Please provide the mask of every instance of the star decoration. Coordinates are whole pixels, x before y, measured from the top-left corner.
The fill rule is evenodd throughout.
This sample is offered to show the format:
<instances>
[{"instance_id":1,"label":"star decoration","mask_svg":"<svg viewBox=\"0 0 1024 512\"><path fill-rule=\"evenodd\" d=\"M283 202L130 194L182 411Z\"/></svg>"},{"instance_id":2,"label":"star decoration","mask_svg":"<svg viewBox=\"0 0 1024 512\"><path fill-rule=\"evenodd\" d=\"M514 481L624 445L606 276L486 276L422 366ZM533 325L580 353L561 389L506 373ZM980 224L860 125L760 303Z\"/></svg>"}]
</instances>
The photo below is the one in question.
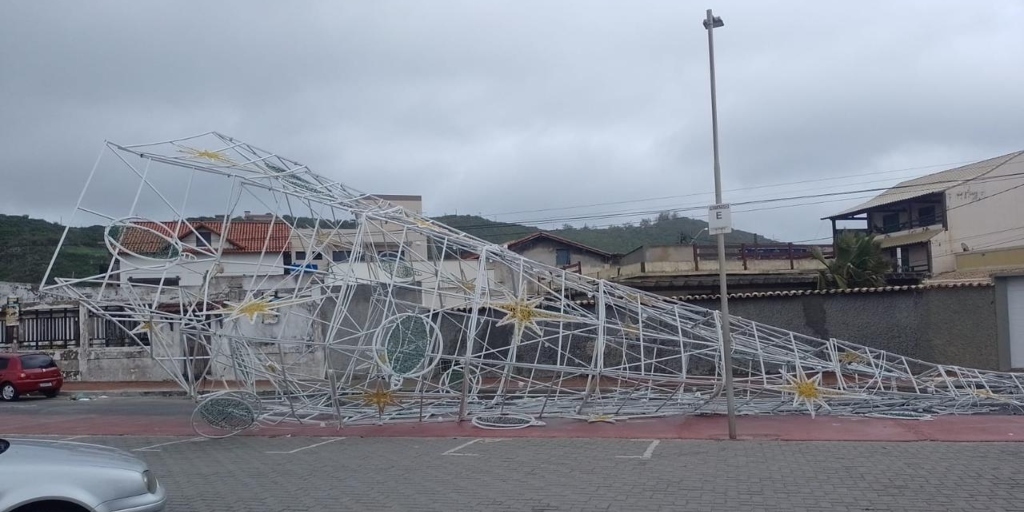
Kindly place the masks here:
<instances>
[{"instance_id":1,"label":"star decoration","mask_svg":"<svg viewBox=\"0 0 1024 512\"><path fill-rule=\"evenodd\" d=\"M249 318L250 324L254 324L258 315L279 315L273 309L276 305L273 304L269 298L264 297L259 299L251 298L239 303L225 302L228 308L224 308L231 312L225 320L231 320L236 318L245 317Z\"/></svg>"},{"instance_id":2,"label":"star decoration","mask_svg":"<svg viewBox=\"0 0 1024 512\"><path fill-rule=\"evenodd\" d=\"M436 230L436 226L433 224L423 219L419 218L415 218L414 221L418 227L430 230Z\"/></svg>"},{"instance_id":3,"label":"star decoration","mask_svg":"<svg viewBox=\"0 0 1024 512\"><path fill-rule=\"evenodd\" d=\"M376 407L378 411L378 415L382 416L387 406L392 405L397 405L398 403L393 391L381 388L379 382L377 386L374 390L365 392L362 396L362 402L368 405L372 405Z\"/></svg>"},{"instance_id":4,"label":"star decoration","mask_svg":"<svg viewBox=\"0 0 1024 512\"><path fill-rule=\"evenodd\" d=\"M216 151L204 150L199 150L191 147L187 147L184 149L178 151L192 158L201 158L216 163L232 165L235 163L230 158Z\"/></svg>"},{"instance_id":5,"label":"star decoration","mask_svg":"<svg viewBox=\"0 0 1024 512\"><path fill-rule=\"evenodd\" d=\"M812 378L808 379L800 366L797 366L797 373L795 377L787 373L783 373L784 378L787 380L788 384L777 387L782 391L794 394L794 399L793 406L796 406L802 402L806 404L813 419L815 415L815 410L814 405L819 404L826 409L831 410L824 400L827 395L835 395L840 393L836 390L821 387L821 379L822 375L819 373Z\"/></svg>"},{"instance_id":6,"label":"star decoration","mask_svg":"<svg viewBox=\"0 0 1024 512\"><path fill-rule=\"evenodd\" d=\"M210 311L205 314L222 314L226 313L229 315L223 319L228 321L244 317L248 318L251 324L255 324L257 318L261 315L271 315L278 316L279 314L275 309L291 305L307 302L313 298L276 299L271 296L265 296L257 298L250 293L240 302L225 301L225 306L223 309Z\"/></svg>"},{"instance_id":7,"label":"star decoration","mask_svg":"<svg viewBox=\"0 0 1024 512\"><path fill-rule=\"evenodd\" d=\"M138 324L131 332L133 334L147 334L155 332L156 328L152 321L143 321Z\"/></svg>"},{"instance_id":8,"label":"star decoration","mask_svg":"<svg viewBox=\"0 0 1024 512\"><path fill-rule=\"evenodd\" d=\"M544 298L539 296L531 299L521 295L513 298L509 297L506 302L496 303L489 303L489 307L507 312L506 316L498 322L498 326L511 324L515 325L513 343L518 343L525 329L529 328L540 337L543 331L537 322L542 320L557 321L574 321L573 317L544 310L538 307Z\"/></svg>"},{"instance_id":9,"label":"star decoration","mask_svg":"<svg viewBox=\"0 0 1024 512\"><path fill-rule=\"evenodd\" d=\"M974 396L980 399L987 399L999 401L1007 401L1007 398L998 395L988 389L975 389L971 392Z\"/></svg>"},{"instance_id":10,"label":"star decoration","mask_svg":"<svg viewBox=\"0 0 1024 512\"><path fill-rule=\"evenodd\" d=\"M853 351L848 351L841 354L839 358L840 363L845 364L864 363L865 361L864 356L857 352Z\"/></svg>"}]
</instances>

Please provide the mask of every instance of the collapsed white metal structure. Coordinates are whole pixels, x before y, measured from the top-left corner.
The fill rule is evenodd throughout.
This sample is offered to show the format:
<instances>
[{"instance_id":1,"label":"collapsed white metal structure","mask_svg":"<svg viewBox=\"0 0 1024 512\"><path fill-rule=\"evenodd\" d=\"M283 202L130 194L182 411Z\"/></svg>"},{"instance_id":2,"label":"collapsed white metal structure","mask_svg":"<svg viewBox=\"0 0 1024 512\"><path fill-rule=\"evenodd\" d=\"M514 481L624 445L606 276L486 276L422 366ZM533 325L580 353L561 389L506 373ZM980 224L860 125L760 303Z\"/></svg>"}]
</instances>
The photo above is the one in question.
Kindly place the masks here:
<instances>
[{"instance_id":1,"label":"collapsed white metal structure","mask_svg":"<svg viewBox=\"0 0 1024 512\"><path fill-rule=\"evenodd\" d=\"M315 420L347 424L474 419L479 426L520 427L547 416L606 421L627 417L724 413L723 371L734 371L738 414L821 413L921 418L937 414L1005 411L1019 408L1024 398L1021 375L931 364L845 341L818 339L736 317L730 325L734 347L730 365L723 356L717 312L544 265L313 173L304 165L216 132L162 143L128 146L107 143L81 196L72 224L104 224L107 247L114 256L108 271L87 277L59 279L43 289L72 297L122 326L191 394L221 364L245 390L206 396L197 408L196 425L220 436L263 422ZM265 209L276 215L264 222L288 225L289 251L300 246L306 258L288 262L267 238L263 252L244 261L232 255L227 237L212 241L199 234L192 216L207 212L216 197L226 201L219 233L225 234L244 208ZM135 182L134 196L112 200L109 188ZM311 264L318 255L341 254L324 266ZM168 277L192 272L199 285ZM274 392L257 396L260 383L270 383ZM150 279L126 279L143 271ZM217 284L232 279L234 288Z\"/></svg>"}]
</instances>

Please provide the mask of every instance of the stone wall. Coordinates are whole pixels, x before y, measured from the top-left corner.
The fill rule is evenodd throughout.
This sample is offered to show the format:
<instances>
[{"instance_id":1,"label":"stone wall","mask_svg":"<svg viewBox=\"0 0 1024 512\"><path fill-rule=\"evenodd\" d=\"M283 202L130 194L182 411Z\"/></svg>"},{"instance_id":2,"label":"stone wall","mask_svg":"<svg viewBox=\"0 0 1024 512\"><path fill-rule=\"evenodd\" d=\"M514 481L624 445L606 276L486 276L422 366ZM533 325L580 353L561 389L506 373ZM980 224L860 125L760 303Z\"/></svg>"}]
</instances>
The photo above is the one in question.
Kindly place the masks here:
<instances>
[{"instance_id":1,"label":"stone wall","mask_svg":"<svg viewBox=\"0 0 1024 512\"><path fill-rule=\"evenodd\" d=\"M899 291L734 298L729 301L730 314L822 339L835 338L861 344L929 362L994 370L1000 369L994 286L982 287L930 288ZM718 299L690 301L696 305L718 310L720 304Z\"/></svg>"}]
</instances>

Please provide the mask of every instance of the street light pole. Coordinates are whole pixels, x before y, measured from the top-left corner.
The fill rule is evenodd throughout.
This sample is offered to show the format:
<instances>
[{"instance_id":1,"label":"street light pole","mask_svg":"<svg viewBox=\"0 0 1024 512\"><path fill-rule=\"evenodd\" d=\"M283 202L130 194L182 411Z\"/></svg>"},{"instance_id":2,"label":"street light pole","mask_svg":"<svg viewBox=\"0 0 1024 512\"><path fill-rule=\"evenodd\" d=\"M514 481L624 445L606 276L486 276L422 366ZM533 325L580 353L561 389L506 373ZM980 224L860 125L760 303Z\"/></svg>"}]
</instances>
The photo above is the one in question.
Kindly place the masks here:
<instances>
[{"instance_id":1,"label":"street light pole","mask_svg":"<svg viewBox=\"0 0 1024 512\"><path fill-rule=\"evenodd\" d=\"M732 365L732 345L730 327L730 318L728 306L727 277L725 251L725 232L718 232L717 237L720 293L721 301L720 316L723 357L723 368L727 406L729 439L737 439L733 386ZM714 28L725 26L721 18L713 16L712 10L708 9L703 24L708 33L708 45L710 69L711 99L714 163L715 195L716 205L723 205L719 151L716 87L713 36Z\"/></svg>"}]
</instances>

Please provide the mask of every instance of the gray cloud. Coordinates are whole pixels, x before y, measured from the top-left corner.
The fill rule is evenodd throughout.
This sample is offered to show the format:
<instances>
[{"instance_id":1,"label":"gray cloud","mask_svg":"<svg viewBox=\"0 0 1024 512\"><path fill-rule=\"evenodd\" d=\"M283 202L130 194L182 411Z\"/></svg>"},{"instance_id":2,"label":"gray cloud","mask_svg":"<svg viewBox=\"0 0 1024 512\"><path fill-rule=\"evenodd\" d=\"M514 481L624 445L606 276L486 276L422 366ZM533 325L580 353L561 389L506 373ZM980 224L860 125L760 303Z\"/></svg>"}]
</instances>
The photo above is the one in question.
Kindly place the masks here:
<instances>
[{"instance_id":1,"label":"gray cloud","mask_svg":"<svg viewBox=\"0 0 1024 512\"><path fill-rule=\"evenodd\" d=\"M708 204L712 189L706 35L700 25L703 7L682 2L356 2L340 3L200 2L89 3L65 2L0 4L0 148L4 156L0 211L57 219L69 212L104 139L125 143L149 142L216 130L304 162L322 174L365 191L423 194L428 213L502 213L668 196L686 197L557 211L508 214L499 220L540 220L612 211L641 211ZM1024 7L1010 0L982 2L867 2L839 5L816 2L716 2L714 7L727 23L716 35L723 169L728 202L887 185L940 167L848 178L844 176L980 159L1022 148ZM858 201L850 199L735 215L737 226L778 238L802 240L827 234L818 218ZM105 195L131 194L135 186L114 181L103 187ZM631 219L619 217L586 221L600 226Z\"/></svg>"}]
</instances>

